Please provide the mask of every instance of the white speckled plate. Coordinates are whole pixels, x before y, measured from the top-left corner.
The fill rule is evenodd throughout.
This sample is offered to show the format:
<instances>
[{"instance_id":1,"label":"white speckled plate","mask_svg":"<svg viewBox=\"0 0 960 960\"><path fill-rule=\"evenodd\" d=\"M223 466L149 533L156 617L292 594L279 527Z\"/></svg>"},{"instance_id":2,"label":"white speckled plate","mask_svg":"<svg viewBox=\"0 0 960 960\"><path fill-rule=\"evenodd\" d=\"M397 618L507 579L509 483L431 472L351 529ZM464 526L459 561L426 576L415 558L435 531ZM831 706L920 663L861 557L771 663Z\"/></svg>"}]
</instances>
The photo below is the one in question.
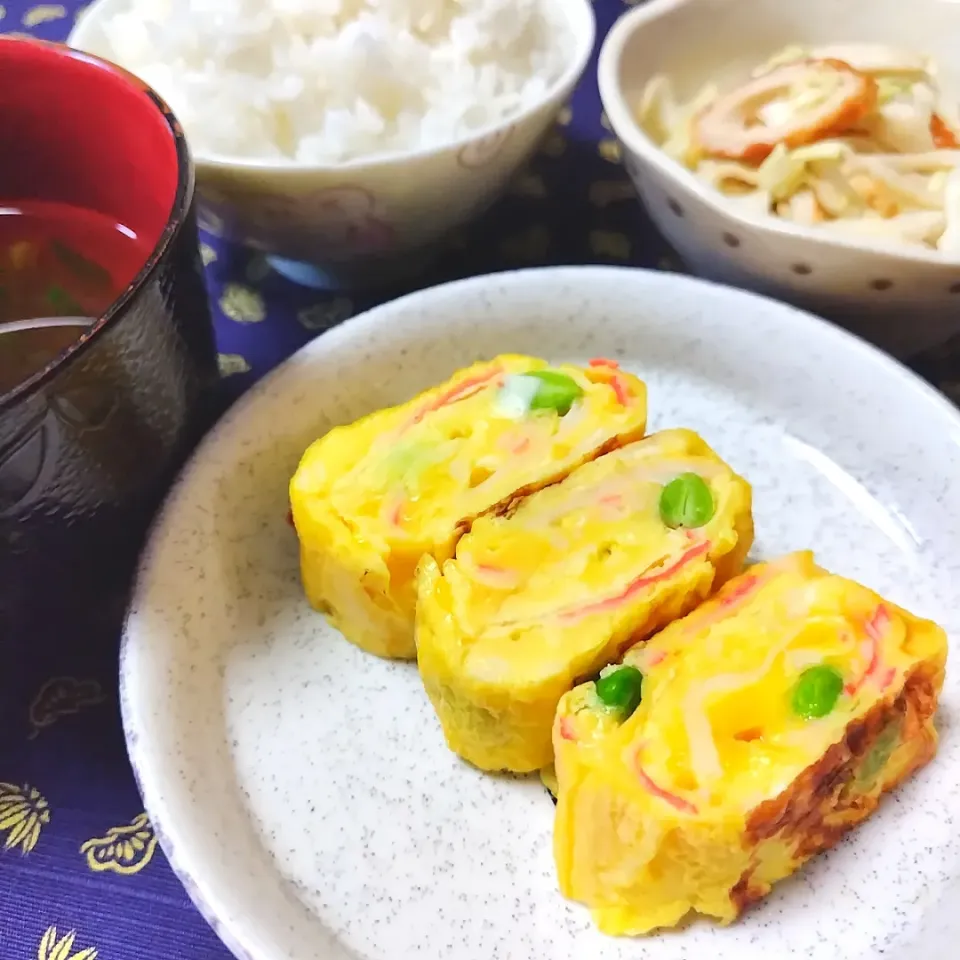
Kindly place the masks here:
<instances>
[{"instance_id":1,"label":"white speckled plate","mask_svg":"<svg viewBox=\"0 0 960 960\"><path fill-rule=\"evenodd\" d=\"M551 852L552 804L538 781L482 776L447 752L413 665L381 662L347 644L308 608L299 591L296 541L285 520L287 482L305 445L329 427L410 395L475 359L511 349L569 361L609 355L648 380L652 428L681 424L698 429L755 487L758 558L810 545L826 566L857 578L960 635L960 418L940 396L890 359L823 322L772 302L672 275L603 268L568 268L497 275L434 289L385 305L318 338L255 388L207 438L170 496L145 555L122 649L122 705L129 750L149 812L167 855L197 905L238 957L256 960L619 960L955 960L960 939L960 821L960 673L952 656L941 714L942 748L936 761L884 804L878 814L831 854L816 860L737 924L724 930L704 921L639 944L597 935L584 910L556 893Z\"/></svg>"}]
</instances>

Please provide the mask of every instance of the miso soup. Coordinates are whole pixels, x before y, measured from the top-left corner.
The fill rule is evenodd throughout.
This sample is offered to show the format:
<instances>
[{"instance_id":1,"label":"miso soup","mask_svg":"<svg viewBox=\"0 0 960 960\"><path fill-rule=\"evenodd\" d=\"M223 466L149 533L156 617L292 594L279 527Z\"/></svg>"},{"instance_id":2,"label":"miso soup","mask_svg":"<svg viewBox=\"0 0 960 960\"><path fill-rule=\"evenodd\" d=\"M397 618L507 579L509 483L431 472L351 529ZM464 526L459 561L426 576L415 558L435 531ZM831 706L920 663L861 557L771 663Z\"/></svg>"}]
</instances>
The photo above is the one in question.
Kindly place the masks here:
<instances>
[{"instance_id":1,"label":"miso soup","mask_svg":"<svg viewBox=\"0 0 960 960\"><path fill-rule=\"evenodd\" d=\"M0 395L4 394L51 362L83 333L84 328L108 309L141 269L152 249L131 230L99 212L52 202L27 200L0 202ZM65 318L61 324L39 323L30 329L30 321L48 321L52 318Z\"/></svg>"}]
</instances>

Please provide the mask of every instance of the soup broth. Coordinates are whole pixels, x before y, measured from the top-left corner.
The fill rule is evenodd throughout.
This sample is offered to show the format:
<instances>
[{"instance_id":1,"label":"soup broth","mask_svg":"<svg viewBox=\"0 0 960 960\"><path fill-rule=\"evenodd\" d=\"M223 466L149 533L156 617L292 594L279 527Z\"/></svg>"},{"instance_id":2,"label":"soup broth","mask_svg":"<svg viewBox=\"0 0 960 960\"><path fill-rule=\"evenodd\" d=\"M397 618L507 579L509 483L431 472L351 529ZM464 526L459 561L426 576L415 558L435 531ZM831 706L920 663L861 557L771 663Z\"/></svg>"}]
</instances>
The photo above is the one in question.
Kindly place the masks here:
<instances>
[{"instance_id":1,"label":"soup broth","mask_svg":"<svg viewBox=\"0 0 960 960\"><path fill-rule=\"evenodd\" d=\"M85 327L109 308L143 265L152 250L132 230L97 212L62 204L40 201L0 201L0 396L44 368L81 335ZM63 324L24 329L24 322L49 318L64 318Z\"/></svg>"}]
</instances>

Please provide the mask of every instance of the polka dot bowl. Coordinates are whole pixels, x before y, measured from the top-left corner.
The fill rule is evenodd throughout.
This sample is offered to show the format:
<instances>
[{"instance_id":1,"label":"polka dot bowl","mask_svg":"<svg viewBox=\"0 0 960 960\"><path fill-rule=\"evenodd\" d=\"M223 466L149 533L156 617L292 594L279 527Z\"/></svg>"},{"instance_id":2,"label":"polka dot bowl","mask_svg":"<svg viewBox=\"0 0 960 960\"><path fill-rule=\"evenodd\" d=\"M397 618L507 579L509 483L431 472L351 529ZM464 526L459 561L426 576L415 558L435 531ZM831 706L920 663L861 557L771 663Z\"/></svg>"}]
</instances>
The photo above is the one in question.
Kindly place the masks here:
<instances>
[{"instance_id":1,"label":"polka dot bowl","mask_svg":"<svg viewBox=\"0 0 960 960\"><path fill-rule=\"evenodd\" d=\"M596 25L590 0L549 0L568 29L569 59L564 71L539 99L507 119L460 142L323 166L285 161L265 161L209 155L193 150L205 228L279 258L278 269L293 279L315 286L370 288L396 282L425 265L450 231L482 213L504 192L513 174L531 157L584 72L593 49ZM110 18L129 9L131 0L95 0L79 19L67 42L72 46L110 59L111 47L103 25Z\"/></svg>"},{"instance_id":2,"label":"polka dot bowl","mask_svg":"<svg viewBox=\"0 0 960 960\"><path fill-rule=\"evenodd\" d=\"M704 277L772 295L826 315L895 353L907 354L943 341L960 328L960 262L936 251L919 248L873 248L770 217L749 219L725 205L723 197L661 151L635 121L634 112L646 83L656 74L668 74L681 98L691 97L709 80L726 89L744 79L752 68L782 47L856 41L887 44L933 56L941 71L940 81L946 98L960 101L960 65L954 53L960 30L960 4L931 0L916 0L906 17L900 0L812 0L802 7L777 0L652 0L624 15L608 34L599 58L599 87L606 114L622 145L626 169L651 218L693 270Z\"/></svg>"}]
</instances>

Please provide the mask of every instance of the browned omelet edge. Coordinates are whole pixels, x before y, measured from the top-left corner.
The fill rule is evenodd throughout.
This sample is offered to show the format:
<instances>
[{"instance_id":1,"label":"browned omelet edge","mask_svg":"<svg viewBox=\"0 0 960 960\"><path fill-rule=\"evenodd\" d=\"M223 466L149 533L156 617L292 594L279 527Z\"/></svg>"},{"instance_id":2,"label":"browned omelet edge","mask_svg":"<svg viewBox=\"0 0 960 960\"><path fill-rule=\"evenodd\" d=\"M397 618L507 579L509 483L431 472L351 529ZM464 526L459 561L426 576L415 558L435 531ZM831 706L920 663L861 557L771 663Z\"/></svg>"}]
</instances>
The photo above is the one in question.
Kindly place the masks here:
<instances>
[{"instance_id":1,"label":"browned omelet edge","mask_svg":"<svg viewBox=\"0 0 960 960\"><path fill-rule=\"evenodd\" d=\"M341 544L320 548L307 530L313 524L301 525L296 524L297 509L291 504L290 508L301 549L301 581L306 582L308 578L306 555L312 552L322 557L322 561L354 578L363 594L362 600L376 617L381 610L384 597L390 601L388 613L401 623L389 626L384 634L372 642L361 639L337 613L328 596L325 609L314 601L314 591L307 590L308 598L314 609L328 617L332 625L353 643L370 653L390 659L412 660L416 658L415 632L417 563L428 554L440 564L453 557L460 540L481 516L510 516L526 498L542 489L558 484L580 467L606 454L643 439L646 435L646 393L643 394L644 412L643 423L624 429L570 463L558 464L551 472L545 463L543 474L525 485L514 490L508 496L476 513L458 518L446 540L425 551L418 549L410 564L414 569L410 584L412 595L408 603L391 591L391 577L371 583L370 572L356 565L356 557ZM353 540L353 530L346 518L325 505L320 508L327 525L342 531L345 540ZM383 557L389 570L395 569L396 557L404 557L401 550ZM310 567L318 566L312 560Z\"/></svg>"},{"instance_id":2,"label":"browned omelet edge","mask_svg":"<svg viewBox=\"0 0 960 960\"><path fill-rule=\"evenodd\" d=\"M745 846L752 849L769 840L796 841L795 859L796 867L815 855L836 845L845 834L870 816L877 808L883 795L901 784L933 758L937 748L937 734L932 722L944 676L942 663L927 660L918 663L911 671L898 693L877 703L865 714L850 721L842 738L828 749L822 758L802 772L782 794L758 805L748 817L744 839ZM891 723L900 723L900 748L912 746L912 754L905 765L891 774L887 763L880 771L880 788L869 793L857 792L855 785L859 768ZM731 890L731 899L739 914L768 894L772 884L756 884L751 866Z\"/></svg>"}]
</instances>

